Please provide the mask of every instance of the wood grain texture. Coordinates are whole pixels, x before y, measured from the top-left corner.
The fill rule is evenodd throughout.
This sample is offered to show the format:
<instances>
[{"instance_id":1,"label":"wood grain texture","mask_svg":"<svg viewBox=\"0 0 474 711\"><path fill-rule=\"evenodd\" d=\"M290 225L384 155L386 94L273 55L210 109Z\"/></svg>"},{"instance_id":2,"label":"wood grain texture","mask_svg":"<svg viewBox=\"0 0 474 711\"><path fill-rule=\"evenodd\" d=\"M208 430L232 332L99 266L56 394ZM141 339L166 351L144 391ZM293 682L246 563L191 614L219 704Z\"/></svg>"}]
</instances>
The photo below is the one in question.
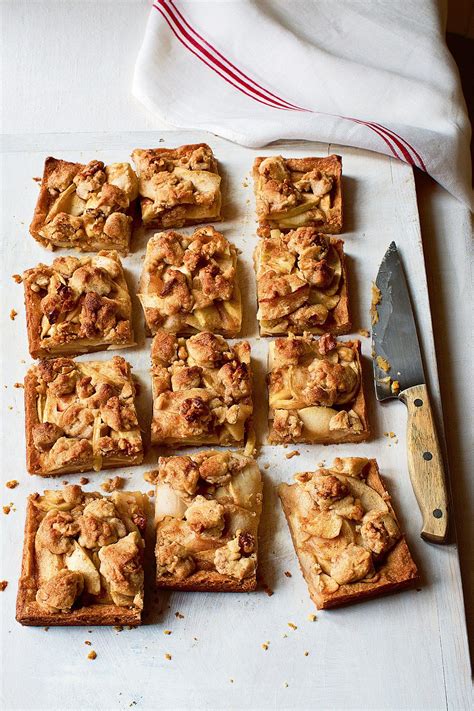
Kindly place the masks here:
<instances>
[{"instance_id":1,"label":"wood grain texture","mask_svg":"<svg viewBox=\"0 0 474 711\"><path fill-rule=\"evenodd\" d=\"M413 487L423 518L423 524L421 535L425 540L437 543L443 543L447 540L448 526L448 498L443 458L426 385L418 385L404 390L399 397L406 404L408 412L407 429L407 449L409 473Z\"/></svg>"}]
</instances>

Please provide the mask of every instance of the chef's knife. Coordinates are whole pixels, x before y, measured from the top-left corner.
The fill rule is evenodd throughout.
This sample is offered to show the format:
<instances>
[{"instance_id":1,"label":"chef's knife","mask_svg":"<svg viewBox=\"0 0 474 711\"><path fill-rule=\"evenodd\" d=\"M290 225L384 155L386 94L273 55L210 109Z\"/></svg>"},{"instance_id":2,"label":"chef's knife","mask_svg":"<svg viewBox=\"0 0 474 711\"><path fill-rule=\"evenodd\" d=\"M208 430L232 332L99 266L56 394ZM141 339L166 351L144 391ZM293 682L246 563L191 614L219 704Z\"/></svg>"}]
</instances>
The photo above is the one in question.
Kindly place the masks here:
<instances>
[{"instance_id":1,"label":"chef's knife","mask_svg":"<svg viewBox=\"0 0 474 711\"><path fill-rule=\"evenodd\" d=\"M379 402L396 396L405 403L408 411L407 442L409 474L423 519L421 536L428 541L441 543L446 540L448 524L446 481L442 456L425 380L421 352L417 334L415 321L405 276L395 242L392 241L381 263L373 292L372 307L372 326L373 364L376 395Z\"/></svg>"}]
</instances>

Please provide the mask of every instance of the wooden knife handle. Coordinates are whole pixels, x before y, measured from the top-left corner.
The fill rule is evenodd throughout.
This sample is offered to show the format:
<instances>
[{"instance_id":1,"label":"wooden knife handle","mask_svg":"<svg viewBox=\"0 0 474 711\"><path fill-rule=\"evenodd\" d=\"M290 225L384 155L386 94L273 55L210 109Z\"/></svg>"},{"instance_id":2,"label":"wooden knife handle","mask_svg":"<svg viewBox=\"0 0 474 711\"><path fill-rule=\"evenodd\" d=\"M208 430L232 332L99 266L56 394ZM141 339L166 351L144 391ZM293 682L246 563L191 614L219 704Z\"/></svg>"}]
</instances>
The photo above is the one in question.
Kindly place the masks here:
<instances>
[{"instance_id":1,"label":"wooden knife handle","mask_svg":"<svg viewBox=\"0 0 474 711\"><path fill-rule=\"evenodd\" d=\"M408 467L413 488L423 519L421 537L431 542L442 543L446 541L448 526L448 509L446 480L442 456L426 385L420 385L406 389L400 393L399 398L406 404L408 411L407 438Z\"/></svg>"}]
</instances>

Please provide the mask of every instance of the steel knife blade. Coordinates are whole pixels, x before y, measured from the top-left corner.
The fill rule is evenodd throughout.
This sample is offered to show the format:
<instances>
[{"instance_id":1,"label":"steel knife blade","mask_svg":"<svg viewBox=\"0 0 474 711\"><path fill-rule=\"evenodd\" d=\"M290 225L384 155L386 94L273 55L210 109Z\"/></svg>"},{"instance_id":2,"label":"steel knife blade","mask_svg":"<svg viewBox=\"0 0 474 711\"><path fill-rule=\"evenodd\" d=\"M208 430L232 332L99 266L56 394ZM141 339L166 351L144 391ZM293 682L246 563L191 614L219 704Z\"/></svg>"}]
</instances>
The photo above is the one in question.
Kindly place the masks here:
<instances>
[{"instance_id":1,"label":"steel knife blade","mask_svg":"<svg viewBox=\"0 0 474 711\"><path fill-rule=\"evenodd\" d=\"M385 254L377 275L372 297L372 356L376 396L379 401L397 397L405 403L408 411L407 438L408 469L415 494L423 519L421 535L425 540L440 543L446 541L448 525L447 487L442 455L425 379L422 357L412 305L404 270L395 242L391 242Z\"/></svg>"}]
</instances>

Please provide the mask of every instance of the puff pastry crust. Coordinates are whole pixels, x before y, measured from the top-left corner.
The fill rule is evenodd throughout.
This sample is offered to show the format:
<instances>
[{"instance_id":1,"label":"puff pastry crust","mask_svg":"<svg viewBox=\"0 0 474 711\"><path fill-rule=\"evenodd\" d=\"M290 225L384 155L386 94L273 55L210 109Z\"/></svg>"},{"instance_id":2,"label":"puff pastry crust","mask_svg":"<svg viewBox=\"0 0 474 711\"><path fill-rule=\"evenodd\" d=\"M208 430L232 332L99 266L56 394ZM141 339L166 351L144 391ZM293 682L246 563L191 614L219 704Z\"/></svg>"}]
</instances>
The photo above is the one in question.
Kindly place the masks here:
<instances>
[{"instance_id":1,"label":"puff pastry crust","mask_svg":"<svg viewBox=\"0 0 474 711\"><path fill-rule=\"evenodd\" d=\"M320 233L313 227L304 227L284 233L277 229L272 229L270 235L260 240L254 253L259 309L257 314L261 335L277 335L291 333L302 334L306 332L321 334L325 333L342 334L351 331L348 303L347 277L343 247L343 241Z\"/></svg>"},{"instance_id":2,"label":"puff pastry crust","mask_svg":"<svg viewBox=\"0 0 474 711\"><path fill-rule=\"evenodd\" d=\"M156 481L156 503L155 508L156 536L157 587L183 590L245 592L256 590L258 528L262 505L262 479L256 461L237 452L210 450L187 456L160 457L158 470L154 473Z\"/></svg>"},{"instance_id":3,"label":"puff pastry crust","mask_svg":"<svg viewBox=\"0 0 474 711\"><path fill-rule=\"evenodd\" d=\"M417 568L412 558L378 469L376 459L356 458L336 458L331 468L297 474L293 485L284 483L279 486L279 494L302 571L312 599L319 609L335 607L412 586L418 578Z\"/></svg>"},{"instance_id":4,"label":"puff pastry crust","mask_svg":"<svg viewBox=\"0 0 474 711\"><path fill-rule=\"evenodd\" d=\"M76 361L66 358L42 361L30 369L25 378L25 425L27 449L27 468L30 473L45 476L56 476L68 473L140 464L143 458L142 441L134 401L135 389L130 366L122 357L116 356L108 361Z\"/></svg>"},{"instance_id":5,"label":"puff pastry crust","mask_svg":"<svg viewBox=\"0 0 474 711\"><path fill-rule=\"evenodd\" d=\"M365 399L363 391L359 341L337 341L331 334L325 334L317 340L309 335L275 339L269 346L269 443L274 444L296 442L325 444L348 442L357 442L368 439L370 433Z\"/></svg>"},{"instance_id":6,"label":"puff pastry crust","mask_svg":"<svg viewBox=\"0 0 474 711\"><path fill-rule=\"evenodd\" d=\"M269 236L271 229L277 228L281 230L295 229L299 227L316 227L321 233L339 233L342 229L342 158L336 154L321 158L312 157L304 158L286 158L279 156L257 157L254 162L253 173L257 216L259 224L258 233L262 236Z\"/></svg>"},{"instance_id":7,"label":"puff pastry crust","mask_svg":"<svg viewBox=\"0 0 474 711\"><path fill-rule=\"evenodd\" d=\"M116 251L101 251L96 255L81 258L71 257L58 257L49 265L41 264L24 272L23 278L29 347L32 358L46 358L61 355L71 355L113 348L122 348L134 345L132 322L132 304L120 259Z\"/></svg>"},{"instance_id":8,"label":"puff pastry crust","mask_svg":"<svg viewBox=\"0 0 474 711\"><path fill-rule=\"evenodd\" d=\"M156 149L135 149L131 155L138 172L142 219L145 226L163 228L177 227L221 220L221 204L220 179L217 163L211 148L205 143L180 146L173 149L162 148Z\"/></svg>"},{"instance_id":9,"label":"puff pastry crust","mask_svg":"<svg viewBox=\"0 0 474 711\"><path fill-rule=\"evenodd\" d=\"M114 492L110 498L95 492L84 492L78 485L70 485L61 490L46 490L43 495L33 494L28 497L22 565L17 598L16 620L22 624L35 626L50 625L68 626L83 625L140 625L144 594L143 550L146 521L146 504L144 495L139 492Z\"/></svg>"},{"instance_id":10,"label":"puff pastry crust","mask_svg":"<svg viewBox=\"0 0 474 711\"><path fill-rule=\"evenodd\" d=\"M138 195L138 180L129 163L116 163L105 166L103 162L94 160L85 165L48 157L46 161L38 199L30 229L31 235L44 246L53 249L57 247L66 248L74 248L81 251L98 251L104 249L115 249L123 254L128 254L135 202Z\"/></svg>"},{"instance_id":11,"label":"puff pastry crust","mask_svg":"<svg viewBox=\"0 0 474 711\"><path fill-rule=\"evenodd\" d=\"M151 442L155 444L178 447L203 444L240 445L253 436L252 419L253 408L252 397L252 377L250 361L250 344L245 340L230 346L222 336L206 332L185 339L161 330L152 341L152 378L153 412L151 431Z\"/></svg>"},{"instance_id":12,"label":"puff pastry crust","mask_svg":"<svg viewBox=\"0 0 474 711\"><path fill-rule=\"evenodd\" d=\"M211 226L196 229L192 235L186 235L171 231L155 234L148 242L138 295L144 311L148 331L153 334L162 329L183 335L187 335L202 331L210 331L234 338L240 332L242 317L241 296L236 276L237 254L235 247L220 233Z\"/></svg>"}]
</instances>

